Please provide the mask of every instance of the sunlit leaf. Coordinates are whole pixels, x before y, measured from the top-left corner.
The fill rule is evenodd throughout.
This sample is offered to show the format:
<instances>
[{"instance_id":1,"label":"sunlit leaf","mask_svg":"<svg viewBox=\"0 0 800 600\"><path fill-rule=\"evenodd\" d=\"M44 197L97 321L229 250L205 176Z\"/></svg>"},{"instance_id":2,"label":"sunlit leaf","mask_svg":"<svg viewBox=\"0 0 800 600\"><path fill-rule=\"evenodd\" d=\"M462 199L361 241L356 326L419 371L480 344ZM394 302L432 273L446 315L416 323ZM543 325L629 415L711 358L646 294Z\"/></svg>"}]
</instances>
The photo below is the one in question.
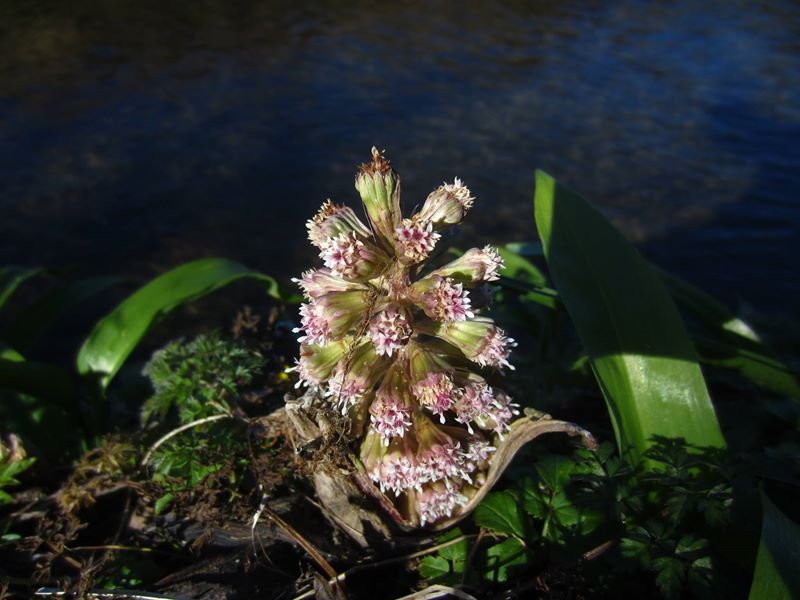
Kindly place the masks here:
<instances>
[{"instance_id":1,"label":"sunlit leaf","mask_svg":"<svg viewBox=\"0 0 800 600\"><path fill-rule=\"evenodd\" d=\"M558 184L547 174L537 170L535 202L536 225L543 243L551 276L587 350L596 376L606 401L621 451L640 457L651 443L651 436L680 437L697 446L724 446L724 439L690 340L682 320L657 273L605 218L578 195Z\"/></svg>"},{"instance_id":2,"label":"sunlit leaf","mask_svg":"<svg viewBox=\"0 0 800 600\"><path fill-rule=\"evenodd\" d=\"M763 511L761 538L755 565L755 571L749 596L750 600L759 600L768 598L772 600L791 600L800 590L800 525L792 521L777 507L762 490L761 496Z\"/></svg>"},{"instance_id":3,"label":"sunlit leaf","mask_svg":"<svg viewBox=\"0 0 800 600\"><path fill-rule=\"evenodd\" d=\"M251 278L266 284L267 293L276 298L280 297L278 286L274 279L238 263L223 259L214 258L195 261L179 266L149 282L121 303L110 313L98 322L80 349L77 360L78 371L83 375L97 375L105 388L149 329L157 320L176 308L194 300L242 278Z\"/></svg>"}]
</instances>

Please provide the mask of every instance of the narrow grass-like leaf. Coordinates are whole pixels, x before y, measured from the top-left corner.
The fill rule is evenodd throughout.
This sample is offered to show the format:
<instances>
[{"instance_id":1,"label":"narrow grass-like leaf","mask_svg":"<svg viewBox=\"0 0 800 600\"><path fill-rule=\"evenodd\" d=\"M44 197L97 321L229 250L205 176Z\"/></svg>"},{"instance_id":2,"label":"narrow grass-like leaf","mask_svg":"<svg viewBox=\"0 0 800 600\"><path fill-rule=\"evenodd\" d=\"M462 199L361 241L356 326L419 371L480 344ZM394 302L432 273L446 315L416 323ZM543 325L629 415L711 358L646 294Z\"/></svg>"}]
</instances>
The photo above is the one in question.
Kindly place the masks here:
<instances>
[{"instance_id":1,"label":"narrow grass-like leaf","mask_svg":"<svg viewBox=\"0 0 800 600\"><path fill-rule=\"evenodd\" d=\"M641 457L655 435L683 439L696 446L724 446L724 439L690 340L680 315L656 272L607 220L580 196L560 185L545 172L536 171L535 213L537 228L543 243L550 273L590 357L595 374L605 397L621 451Z\"/></svg>"},{"instance_id":2,"label":"narrow grass-like leaf","mask_svg":"<svg viewBox=\"0 0 800 600\"><path fill-rule=\"evenodd\" d=\"M754 576L749 596L750 600L789 600L797 598L800 591L800 525L792 521L778 508L777 508L762 490L761 496L763 511L763 520L761 538L756 561Z\"/></svg>"},{"instance_id":3,"label":"narrow grass-like leaf","mask_svg":"<svg viewBox=\"0 0 800 600\"><path fill-rule=\"evenodd\" d=\"M178 307L194 300L242 278L251 278L266 284L267 293L276 298L280 297L278 286L274 279L264 274L254 271L239 263L219 258L212 258L190 262L175 268L149 282L121 303L110 313L98 322L80 349L77 360L78 371L83 375L93 374L99 377L101 385L105 388L156 320Z\"/></svg>"},{"instance_id":4,"label":"narrow grass-like leaf","mask_svg":"<svg viewBox=\"0 0 800 600\"><path fill-rule=\"evenodd\" d=\"M713 339L706 339L695 336L694 341L700 360L704 363L733 370L743 377L761 387L797 400L800 399L800 386L797 379L797 374L779 360L768 354L768 350L764 347L762 352L746 348L739 344L728 343Z\"/></svg>"},{"instance_id":5,"label":"narrow grass-like leaf","mask_svg":"<svg viewBox=\"0 0 800 600\"><path fill-rule=\"evenodd\" d=\"M40 273L43 270L39 268L30 268L14 266L0 267L0 309L23 282Z\"/></svg>"}]
</instances>

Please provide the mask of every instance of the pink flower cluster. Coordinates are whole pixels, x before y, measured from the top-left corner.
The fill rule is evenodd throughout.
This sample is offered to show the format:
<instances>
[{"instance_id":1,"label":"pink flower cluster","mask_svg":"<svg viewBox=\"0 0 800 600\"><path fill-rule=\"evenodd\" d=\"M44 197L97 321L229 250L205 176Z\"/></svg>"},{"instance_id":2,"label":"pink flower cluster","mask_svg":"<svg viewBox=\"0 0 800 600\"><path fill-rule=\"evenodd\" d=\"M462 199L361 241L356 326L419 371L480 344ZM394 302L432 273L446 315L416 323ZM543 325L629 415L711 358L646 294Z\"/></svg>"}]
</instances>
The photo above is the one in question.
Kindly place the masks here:
<instances>
[{"instance_id":1,"label":"pink flower cluster","mask_svg":"<svg viewBox=\"0 0 800 600\"><path fill-rule=\"evenodd\" d=\"M425 525L453 515L466 504L479 485L495 449L494 436L501 438L519 411L507 394L490 386L482 371L512 368L508 359L515 342L474 306L468 290L496 280L503 265L500 255L493 247L473 248L449 263L436 258L442 231L461 222L475 200L459 178L434 190L417 213L405 219L400 212L400 179L382 154L373 148L372 161L360 167L355 183L366 210L369 226L365 225L351 208L327 201L307 226L310 241L316 246L326 267L305 272L297 282L307 299L300 309L300 355L294 368L299 377L298 386L306 385L351 419L353 435L358 437L362 466L381 491L395 496L397 507L410 522Z\"/></svg>"}]
</instances>

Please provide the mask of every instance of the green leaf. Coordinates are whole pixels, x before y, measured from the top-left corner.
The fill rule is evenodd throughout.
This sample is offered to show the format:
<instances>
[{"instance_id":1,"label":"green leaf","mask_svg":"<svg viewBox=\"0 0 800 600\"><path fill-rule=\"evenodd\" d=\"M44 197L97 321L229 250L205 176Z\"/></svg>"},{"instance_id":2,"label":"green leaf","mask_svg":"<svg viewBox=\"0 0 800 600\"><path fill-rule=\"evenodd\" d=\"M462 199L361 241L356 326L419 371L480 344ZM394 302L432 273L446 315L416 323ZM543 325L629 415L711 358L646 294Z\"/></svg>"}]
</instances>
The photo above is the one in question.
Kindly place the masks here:
<instances>
[{"instance_id":1,"label":"green leaf","mask_svg":"<svg viewBox=\"0 0 800 600\"><path fill-rule=\"evenodd\" d=\"M750 600L759 600L768 598L772 600L794 599L800 588L800 526L788 518L780 509L775 506L766 494L762 490L761 495L763 510L761 538L756 560L754 576L749 596Z\"/></svg>"},{"instance_id":2,"label":"green leaf","mask_svg":"<svg viewBox=\"0 0 800 600\"><path fill-rule=\"evenodd\" d=\"M154 514L157 516L171 503L174 498L174 493L167 493L157 499L154 506Z\"/></svg>"},{"instance_id":3,"label":"green leaf","mask_svg":"<svg viewBox=\"0 0 800 600\"><path fill-rule=\"evenodd\" d=\"M712 339L705 339L695 335L695 346L701 359L704 363L729 369L736 371L743 377L764 388L794 399L800 399L800 386L797 379L797 374L786 365L772 356L766 348L757 346L755 350L744 346L754 346L754 343L734 343Z\"/></svg>"},{"instance_id":4,"label":"green leaf","mask_svg":"<svg viewBox=\"0 0 800 600\"><path fill-rule=\"evenodd\" d=\"M487 580L498 582L502 582L507 581L509 568L518 565L525 564L527 559L525 545L518 539L512 537L498 544L493 545L486 550L487 566L484 576Z\"/></svg>"},{"instance_id":5,"label":"green leaf","mask_svg":"<svg viewBox=\"0 0 800 600\"><path fill-rule=\"evenodd\" d=\"M657 571L656 582L663 596L669 599L675 599L680 598L687 567L686 563L675 557L662 557L655 560L653 564Z\"/></svg>"},{"instance_id":6,"label":"green leaf","mask_svg":"<svg viewBox=\"0 0 800 600\"><path fill-rule=\"evenodd\" d=\"M449 560L456 562L462 562L466 561L468 550L468 543L466 538L443 548L439 551L439 555ZM442 535L437 539L437 543L441 544L457 538L463 535L459 528L455 528Z\"/></svg>"},{"instance_id":7,"label":"green leaf","mask_svg":"<svg viewBox=\"0 0 800 600\"><path fill-rule=\"evenodd\" d=\"M723 446L725 442L690 340L679 314L658 275L643 258L605 218L577 194L560 185L545 172L536 171L535 216L551 275L589 355L595 375L605 397L621 453L630 452L639 459L650 444L652 436L679 437L696 446Z\"/></svg>"},{"instance_id":8,"label":"green leaf","mask_svg":"<svg viewBox=\"0 0 800 600\"><path fill-rule=\"evenodd\" d=\"M489 494L477 507L474 514L474 520L477 525L497 532L524 537L525 531L523 516L520 512L517 497L511 492L507 490Z\"/></svg>"},{"instance_id":9,"label":"green leaf","mask_svg":"<svg viewBox=\"0 0 800 600\"><path fill-rule=\"evenodd\" d=\"M435 583L441 583L453 581L457 573L453 570L451 562L441 556L426 556L421 562L419 568L419 573L426 579L430 580Z\"/></svg>"},{"instance_id":10,"label":"green leaf","mask_svg":"<svg viewBox=\"0 0 800 600\"><path fill-rule=\"evenodd\" d=\"M440 549L437 555L425 557L420 564L419 571L421 575L433 583L450 584L458 583L461 579L468 552L468 545L466 539ZM456 528L444 534L437 539L437 543L441 544L459 537L463 534L460 529Z\"/></svg>"},{"instance_id":11,"label":"green leaf","mask_svg":"<svg viewBox=\"0 0 800 600\"><path fill-rule=\"evenodd\" d=\"M42 272L41 268L29 268L14 266L7 266L0 268L0 309L13 294L17 287L30 278Z\"/></svg>"},{"instance_id":12,"label":"green leaf","mask_svg":"<svg viewBox=\"0 0 800 600\"><path fill-rule=\"evenodd\" d=\"M252 278L265 283L269 296L280 298L278 287L274 279L264 274L253 271L239 263L223 259L210 258L184 264L152 280L120 304L110 313L98 322L80 349L77 360L78 371L83 375L95 374L99 376L102 387L106 388L114 376L155 321L181 305L192 301L242 278Z\"/></svg>"},{"instance_id":13,"label":"green leaf","mask_svg":"<svg viewBox=\"0 0 800 600\"><path fill-rule=\"evenodd\" d=\"M537 303L551 309L557 309L562 308L562 304L556 291L547 287L541 287L526 281L518 279L506 277L501 275L498 282L501 287L521 293L523 298Z\"/></svg>"},{"instance_id":14,"label":"green leaf","mask_svg":"<svg viewBox=\"0 0 800 600\"><path fill-rule=\"evenodd\" d=\"M16 318L7 335L7 339L11 345L26 354L34 344L52 324L70 310L81 304L93 296L121 283L123 279L119 277L97 277L81 280L63 287L45 296L27 308Z\"/></svg>"},{"instance_id":15,"label":"green leaf","mask_svg":"<svg viewBox=\"0 0 800 600\"><path fill-rule=\"evenodd\" d=\"M505 245L506 249L521 256L536 257L544 257L544 253L542 244L538 242L512 242Z\"/></svg>"},{"instance_id":16,"label":"green leaf","mask_svg":"<svg viewBox=\"0 0 800 600\"><path fill-rule=\"evenodd\" d=\"M507 247L499 247L497 249L504 262L504 267L501 272L502 275L511 278L528 282L539 287L548 287L548 281L545 275L534 265L529 261Z\"/></svg>"}]
</instances>

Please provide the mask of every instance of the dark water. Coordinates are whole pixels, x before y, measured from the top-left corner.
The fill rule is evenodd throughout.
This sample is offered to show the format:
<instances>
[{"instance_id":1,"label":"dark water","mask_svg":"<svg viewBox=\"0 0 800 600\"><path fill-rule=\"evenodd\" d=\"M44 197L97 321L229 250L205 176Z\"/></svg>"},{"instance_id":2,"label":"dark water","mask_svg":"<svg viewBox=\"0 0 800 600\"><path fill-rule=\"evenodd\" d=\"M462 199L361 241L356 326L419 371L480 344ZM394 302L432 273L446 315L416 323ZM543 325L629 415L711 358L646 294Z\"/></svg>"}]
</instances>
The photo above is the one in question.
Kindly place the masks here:
<instances>
[{"instance_id":1,"label":"dark water","mask_svg":"<svg viewBox=\"0 0 800 600\"><path fill-rule=\"evenodd\" d=\"M479 198L461 242L532 239L533 168L542 167L595 201L652 259L726 299L732 305L743 299L763 310L797 313L800 247L800 4L787 1L605 2L322 2L309 7L303 2L56 0L0 3L0 263L75 265L84 273L118 272L146 277L187 259L213 255L231 256L283 279L300 271L313 259L305 240L304 222L325 198L356 203L351 177L373 144L385 148L403 177L405 205L410 209L443 180L461 176Z\"/></svg>"}]
</instances>

